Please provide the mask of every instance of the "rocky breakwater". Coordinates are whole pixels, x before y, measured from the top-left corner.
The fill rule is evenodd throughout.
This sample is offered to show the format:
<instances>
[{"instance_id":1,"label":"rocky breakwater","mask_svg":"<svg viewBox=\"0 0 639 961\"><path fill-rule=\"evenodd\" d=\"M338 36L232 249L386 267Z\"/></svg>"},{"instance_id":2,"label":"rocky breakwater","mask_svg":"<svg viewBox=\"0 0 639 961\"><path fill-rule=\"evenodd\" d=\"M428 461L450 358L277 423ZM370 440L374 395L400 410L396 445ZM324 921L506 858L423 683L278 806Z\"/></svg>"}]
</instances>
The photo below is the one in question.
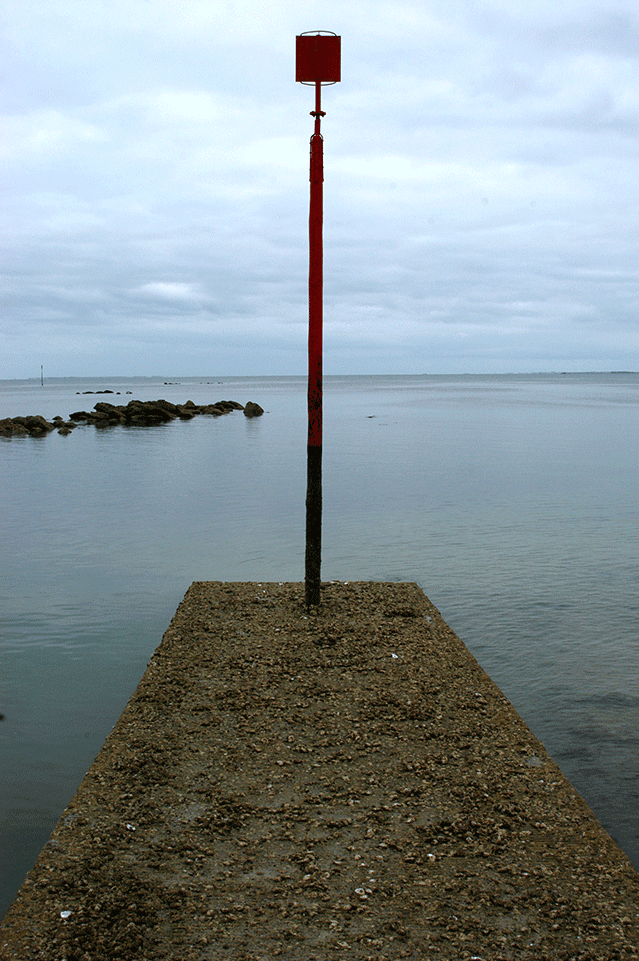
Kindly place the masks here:
<instances>
[{"instance_id":1,"label":"rocky breakwater","mask_svg":"<svg viewBox=\"0 0 639 961\"><path fill-rule=\"evenodd\" d=\"M132 400L126 405L116 405L102 401L95 404L92 411L78 411L71 413L66 421L58 415L49 422L41 415L0 419L0 436L43 436L55 430L62 435L68 434L82 422L99 428L118 426L153 426L177 419L189 420L198 415L223 416L235 410L242 410L247 418L260 417L264 412L261 406L250 401L245 405L232 401L223 400L210 404L197 405L189 399L183 404L175 404L163 399L155 401Z\"/></svg>"}]
</instances>

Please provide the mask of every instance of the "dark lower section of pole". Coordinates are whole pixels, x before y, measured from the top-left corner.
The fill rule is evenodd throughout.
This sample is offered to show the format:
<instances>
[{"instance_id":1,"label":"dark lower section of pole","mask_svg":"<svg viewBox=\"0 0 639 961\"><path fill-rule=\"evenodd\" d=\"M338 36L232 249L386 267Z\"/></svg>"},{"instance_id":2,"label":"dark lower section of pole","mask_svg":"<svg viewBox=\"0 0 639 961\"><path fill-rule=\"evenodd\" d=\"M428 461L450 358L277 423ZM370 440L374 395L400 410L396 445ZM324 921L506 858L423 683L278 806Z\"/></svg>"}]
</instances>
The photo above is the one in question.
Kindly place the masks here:
<instances>
[{"instance_id":1,"label":"dark lower section of pole","mask_svg":"<svg viewBox=\"0 0 639 961\"><path fill-rule=\"evenodd\" d=\"M322 512L322 446L307 446L307 485L306 508L306 545L305 568L305 598L307 607L320 605L321 555Z\"/></svg>"},{"instance_id":2,"label":"dark lower section of pole","mask_svg":"<svg viewBox=\"0 0 639 961\"><path fill-rule=\"evenodd\" d=\"M319 606L320 602L321 536L322 514L322 361L323 265L322 233L323 211L323 144L320 132L320 112L319 97L321 85L317 82L316 92L315 131L311 139L309 234L309 341L307 473L306 524L306 564L305 591L307 608Z\"/></svg>"}]
</instances>

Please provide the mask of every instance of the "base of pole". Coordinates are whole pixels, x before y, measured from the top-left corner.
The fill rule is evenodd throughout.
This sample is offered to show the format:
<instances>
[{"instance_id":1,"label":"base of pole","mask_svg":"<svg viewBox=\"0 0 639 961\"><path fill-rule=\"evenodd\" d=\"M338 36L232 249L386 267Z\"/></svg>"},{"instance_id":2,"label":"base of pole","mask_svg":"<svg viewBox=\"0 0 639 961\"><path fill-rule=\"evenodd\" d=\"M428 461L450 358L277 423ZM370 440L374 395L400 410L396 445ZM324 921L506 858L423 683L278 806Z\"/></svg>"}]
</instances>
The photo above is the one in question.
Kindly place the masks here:
<instances>
[{"instance_id":1,"label":"base of pole","mask_svg":"<svg viewBox=\"0 0 639 961\"><path fill-rule=\"evenodd\" d=\"M307 451L307 486L306 509L306 542L305 565L305 598L307 608L320 605L321 553L322 488L322 446L308 446Z\"/></svg>"}]
</instances>

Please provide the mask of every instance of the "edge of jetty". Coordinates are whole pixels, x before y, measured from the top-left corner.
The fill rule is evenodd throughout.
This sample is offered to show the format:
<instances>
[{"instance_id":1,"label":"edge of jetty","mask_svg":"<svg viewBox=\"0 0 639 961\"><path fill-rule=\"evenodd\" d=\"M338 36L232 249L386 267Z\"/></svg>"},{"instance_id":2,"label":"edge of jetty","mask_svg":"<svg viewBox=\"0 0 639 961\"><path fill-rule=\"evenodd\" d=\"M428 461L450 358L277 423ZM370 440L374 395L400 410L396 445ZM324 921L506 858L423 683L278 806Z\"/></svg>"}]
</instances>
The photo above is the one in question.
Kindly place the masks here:
<instances>
[{"instance_id":1,"label":"edge of jetty","mask_svg":"<svg viewBox=\"0 0 639 961\"><path fill-rule=\"evenodd\" d=\"M137 688L21 888L0 929L1 959L160 959L256 961L275 958L291 961L391 961L402 958L565 961L639 958L639 875L501 692L415 584L358 582L322 584L322 606L309 614L304 607L304 584L195 582L187 592Z\"/></svg>"}]
</instances>

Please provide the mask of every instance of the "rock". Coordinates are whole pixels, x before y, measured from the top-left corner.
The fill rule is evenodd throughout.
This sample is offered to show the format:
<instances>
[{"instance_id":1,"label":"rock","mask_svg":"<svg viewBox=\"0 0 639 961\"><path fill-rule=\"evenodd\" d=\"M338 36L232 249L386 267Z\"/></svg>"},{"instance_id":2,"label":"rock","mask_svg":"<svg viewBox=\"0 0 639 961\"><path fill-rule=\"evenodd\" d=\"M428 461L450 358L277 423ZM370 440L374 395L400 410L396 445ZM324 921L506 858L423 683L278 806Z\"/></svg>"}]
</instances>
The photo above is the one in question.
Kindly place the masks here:
<instances>
[{"instance_id":1,"label":"rock","mask_svg":"<svg viewBox=\"0 0 639 961\"><path fill-rule=\"evenodd\" d=\"M30 415L25 417L21 416L13 418L6 418L0 421L0 434L3 436L22 436L26 435L35 436L42 436L56 429L56 424L47 421L42 415Z\"/></svg>"},{"instance_id":2,"label":"rock","mask_svg":"<svg viewBox=\"0 0 639 961\"><path fill-rule=\"evenodd\" d=\"M211 413L215 416L221 414L229 413L235 410L244 410L243 406L237 402L233 401L220 400L212 404L203 405L196 409L201 413Z\"/></svg>"},{"instance_id":3,"label":"rock","mask_svg":"<svg viewBox=\"0 0 639 961\"><path fill-rule=\"evenodd\" d=\"M124 423L126 420L126 408L122 407L117 407L107 402L98 402L94 407L95 412L92 416L93 420L98 419L103 423L105 416L110 424Z\"/></svg>"},{"instance_id":4,"label":"rock","mask_svg":"<svg viewBox=\"0 0 639 961\"><path fill-rule=\"evenodd\" d=\"M32 436L41 436L55 429L54 425L48 421L41 415L30 415L25 417L19 417L13 418L14 423L18 424L25 428L26 432Z\"/></svg>"},{"instance_id":5,"label":"rock","mask_svg":"<svg viewBox=\"0 0 639 961\"><path fill-rule=\"evenodd\" d=\"M177 415L177 405L174 404L164 399L160 399L155 402L155 406L163 409L169 412L175 416Z\"/></svg>"},{"instance_id":6,"label":"rock","mask_svg":"<svg viewBox=\"0 0 639 961\"><path fill-rule=\"evenodd\" d=\"M14 435L20 436L21 435L26 435L27 431L22 425L16 424L12 418L7 418L0 420L0 436L10 437Z\"/></svg>"},{"instance_id":7,"label":"rock","mask_svg":"<svg viewBox=\"0 0 639 961\"><path fill-rule=\"evenodd\" d=\"M177 405L177 416L183 419L192 419L195 415L195 411L191 409L186 407L186 405Z\"/></svg>"},{"instance_id":8,"label":"rock","mask_svg":"<svg viewBox=\"0 0 639 961\"><path fill-rule=\"evenodd\" d=\"M126 422L137 424L157 424L173 420L177 413L177 408L168 402L163 400L155 401L146 401L132 400L127 404L126 408L121 408Z\"/></svg>"},{"instance_id":9,"label":"rock","mask_svg":"<svg viewBox=\"0 0 639 961\"><path fill-rule=\"evenodd\" d=\"M260 405L250 401L245 407L237 401L222 400L211 404L196 405L191 399L182 404L174 404L164 399L153 401L145 401L133 399L125 406L103 401L96 402L92 411L79 410L71 413L66 423L60 415L56 415L50 422L40 415L30 415L26 417L3 418L0 422L0 436L7 437L28 435L33 436L42 436L55 430L64 435L69 433L81 422L101 428L119 425L151 426L168 422L178 417L188 421L197 415L206 414L213 416L220 416L236 410L243 410L247 417L261 416L264 412ZM96 391L88 391L83 393L114 393L112 390Z\"/></svg>"},{"instance_id":10,"label":"rock","mask_svg":"<svg viewBox=\"0 0 639 961\"><path fill-rule=\"evenodd\" d=\"M53 424L40 415L31 415L26 417L26 423L25 425L28 431L32 434L47 433L55 429Z\"/></svg>"}]
</instances>

